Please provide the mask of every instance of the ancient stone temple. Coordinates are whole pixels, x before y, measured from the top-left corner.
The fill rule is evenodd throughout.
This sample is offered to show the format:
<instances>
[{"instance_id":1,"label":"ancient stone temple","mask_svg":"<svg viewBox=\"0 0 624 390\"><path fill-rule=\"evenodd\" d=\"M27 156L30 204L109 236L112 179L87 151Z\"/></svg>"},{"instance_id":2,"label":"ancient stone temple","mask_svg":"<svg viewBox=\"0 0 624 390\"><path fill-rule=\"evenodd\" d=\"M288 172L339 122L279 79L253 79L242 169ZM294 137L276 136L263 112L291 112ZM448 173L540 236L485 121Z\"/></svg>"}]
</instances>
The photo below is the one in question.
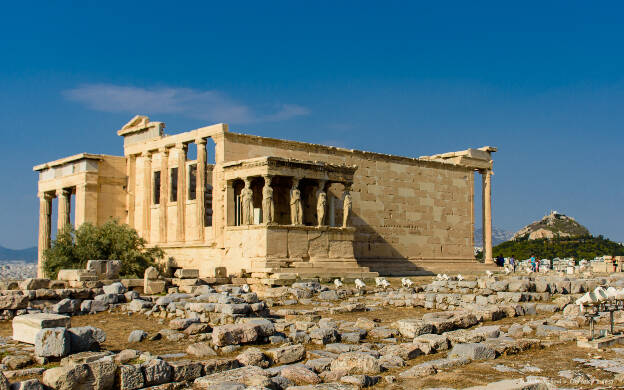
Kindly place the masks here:
<instances>
[{"instance_id":1,"label":"ancient stone temple","mask_svg":"<svg viewBox=\"0 0 624 390\"><path fill-rule=\"evenodd\" d=\"M213 275L215 267L226 267L229 273L250 272L258 274L295 273L301 276L326 275L372 276L376 272L387 275L416 274L429 270L461 269L479 264L474 260L474 172L481 173L483 184L483 217L485 257L491 262L491 183L493 146L418 158L403 157L229 132L226 124L213 125L174 135L163 135L164 122L151 122L146 116L137 116L116 133L124 138L124 156L80 154L33 167L39 173L38 194L40 200L39 245L40 273L42 253L50 245L52 200L58 198L57 227L63 227L73 219L76 226L86 222L101 224L113 217L132 226L152 245L157 245L165 250L167 260L176 267L199 269L202 276ZM189 159L189 147L197 151L195 160Z\"/></svg>"}]
</instances>

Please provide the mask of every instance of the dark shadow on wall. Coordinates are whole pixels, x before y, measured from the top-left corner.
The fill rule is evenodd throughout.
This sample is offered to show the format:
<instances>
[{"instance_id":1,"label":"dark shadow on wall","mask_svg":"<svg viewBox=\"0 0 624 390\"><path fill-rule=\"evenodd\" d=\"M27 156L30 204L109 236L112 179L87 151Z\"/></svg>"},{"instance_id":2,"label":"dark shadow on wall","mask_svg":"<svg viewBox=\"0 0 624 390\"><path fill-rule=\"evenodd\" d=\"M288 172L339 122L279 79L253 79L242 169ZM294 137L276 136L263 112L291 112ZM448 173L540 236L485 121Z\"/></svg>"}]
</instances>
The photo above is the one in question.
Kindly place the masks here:
<instances>
[{"instance_id":1,"label":"dark shadow on wall","mask_svg":"<svg viewBox=\"0 0 624 390\"><path fill-rule=\"evenodd\" d=\"M350 226L356 227L356 241L354 241L354 252L358 265L369 268L373 272L377 272L383 276L426 276L435 275L435 273L419 265L415 264L415 260L410 260L404 256L390 243L371 227L361 218L356 214L352 212L350 219ZM377 251L381 249L384 253L379 257L366 257L366 253L375 250ZM362 236L367 236L365 241L359 240ZM340 215L340 221L342 221L342 209Z\"/></svg>"}]
</instances>

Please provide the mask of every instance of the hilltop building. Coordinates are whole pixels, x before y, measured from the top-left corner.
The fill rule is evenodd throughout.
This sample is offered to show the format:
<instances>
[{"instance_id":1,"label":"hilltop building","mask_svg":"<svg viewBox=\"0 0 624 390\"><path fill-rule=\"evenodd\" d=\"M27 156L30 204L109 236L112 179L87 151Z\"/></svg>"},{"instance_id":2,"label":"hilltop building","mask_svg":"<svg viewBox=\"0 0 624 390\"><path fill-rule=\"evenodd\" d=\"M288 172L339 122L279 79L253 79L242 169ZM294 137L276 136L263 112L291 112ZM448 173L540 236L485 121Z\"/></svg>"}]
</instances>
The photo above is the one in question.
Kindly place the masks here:
<instances>
[{"instance_id":1,"label":"hilltop building","mask_svg":"<svg viewBox=\"0 0 624 390\"><path fill-rule=\"evenodd\" d=\"M483 182L483 217L485 258L492 259L491 184L493 146L418 158L403 157L229 132L227 124L217 124L174 135L163 135L164 123L150 121L146 116L136 116L116 133L124 139L124 156L80 154L36 166L40 204L39 229L39 274L43 251L50 246L52 199L57 198L59 228L69 223L73 202L75 226L88 222L100 225L112 217L135 228L151 244L163 248L167 259L177 267L199 269L202 276L213 275L215 267L226 267L229 273L248 272L259 274L296 273L301 276L324 275L349 275L370 276L375 272L388 275L411 274L477 265L474 259L474 171L480 172ZM189 160L189 148L193 148L196 159Z\"/></svg>"}]
</instances>

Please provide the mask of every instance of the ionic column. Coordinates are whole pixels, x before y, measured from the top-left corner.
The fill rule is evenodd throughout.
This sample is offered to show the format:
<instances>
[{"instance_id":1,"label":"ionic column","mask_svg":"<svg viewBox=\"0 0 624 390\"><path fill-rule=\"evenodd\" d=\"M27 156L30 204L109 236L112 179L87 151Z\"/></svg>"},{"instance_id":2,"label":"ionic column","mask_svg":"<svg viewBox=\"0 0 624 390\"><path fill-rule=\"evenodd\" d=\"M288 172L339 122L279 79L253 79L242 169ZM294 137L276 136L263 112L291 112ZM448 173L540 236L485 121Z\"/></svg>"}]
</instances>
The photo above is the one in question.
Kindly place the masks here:
<instances>
[{"instance_id":1,"label":"ionic column","mask_svg":"<svg viewBox=\"0 0 624 390\"><path fill-rule=\"evenodd\" d=\"M160 183L161 181L160 192L159 217L159 241L163 243L167 241L167 214L168 192L168 184L169 180L168 163L169 151L165 148L160 149L161 159L161 166Z\"/></svg>"},{"instance_id":2,"label":"ionic column","mask_svg":"<svg viewBox=\"0 0 624 390\"><path fill-rule=\"evenodd\" d=\"M136 169L136 155L129 155L127 158L127 192L126 196L127 204L127 222L130 227L136 228L135 223L135 211Z\"/></svg>"},{"instance_id":3,"label":"ionic column","mask_svg":"<svg viewBox=\"0 0 624 390\"><path fill-rule=\"evenodd\" d=\"M198 240L203 241L204 239L204 226L205 204L205 192L206 170L206 139L197 139L195 142L197 146L197 161L196 194L197 221L198 235Z\"/></svg>"},{"instance_id":4,"label":"ionic column","mask_svg":"<svg viewBox=\"0 0 624 390\"><path fill-rule=\"evenodd\" d=\"M65 228L66 226L70 224L71 196L71 191L67 189L60 189L56 191L56 195L58 200L57 231L59 232Z\"/></svg>"},{"instance_id":5,"label":"ionic column","mask_svg":"<svg viewBox=\"0 0 624 390\"><path fill-rule=\"evenodd\" d=\"M177 193L177 213L176 236L176 241L185 241L185 215L186 193L186 170L187 148L185 144L181 143L176 145L178 161Z\"/></svg>"},{"instance_id":6,"label":"ionic column","mask_svg":"<svg viewBox=\"0 0 624 390\"><path fill-rule=\"evenodd\" d=\"M484 262L493 262L492 249L492 215L491 184L491 170L481 171L482 177L482 189L483 193L482 195L483 233Z\"/></svg>"},{"instance_id":7,"label":"ionic column","mask_svg":"<svg viewBox=\"0 0 624 390\"><path fill-rule=\"evenodd\" d=\"M44 254L45 250L50 249L51 233L51 212L52 196L44 193L38 194L40 202L39 222L38 245L38 261L37 276L41 278L45 277L43 268Z\"/></svg>"},{"instance_id":8,"label":"ionic column","mask_svg":"<svg viewBox=\"0 0 624 390\"><path fill-rule=\"evenodd\" d=\"M143 161L143 213L142 234L143 238L150 242L150 231L151 197L152 190L151 185L152 172L151 165L151 153L148 151L142 153Z\"/></svg>"}]
</instances>

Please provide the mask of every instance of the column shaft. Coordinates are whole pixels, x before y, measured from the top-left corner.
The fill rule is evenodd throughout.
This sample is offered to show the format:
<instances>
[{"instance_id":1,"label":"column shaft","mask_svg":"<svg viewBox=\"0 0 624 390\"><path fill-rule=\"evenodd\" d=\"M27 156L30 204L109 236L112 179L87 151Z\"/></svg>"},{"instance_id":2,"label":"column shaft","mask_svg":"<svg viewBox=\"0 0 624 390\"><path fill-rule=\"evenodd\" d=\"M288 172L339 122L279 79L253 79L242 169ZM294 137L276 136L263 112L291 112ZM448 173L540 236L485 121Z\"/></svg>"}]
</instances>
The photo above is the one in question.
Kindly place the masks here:
<instances>
[{"instance_id":1,"label":"column shaft","mask_svg":"<svg viewBox=\"0 0 624 390\"><path fill-rule=\"evenodd\" d=\"M39 194L40 205L39 220L38 247L38 261L37 276L41 278L45 277L43 268L44 256L44 251L50 248L51 234L51 209L52 197L47 194Z\"/></svg>"},{"instance_id":2,"label":"column shaft","mask_svg":"<svg viewBox=\"0 0 624 390\"><path fill-rule=\"evenodd\" d=\"M482 187L483 193L482 197L483 201L483 238L484 262L493 262L492 251L492 211L491 188L491 171L488 170L482 173Z\"/></svg>"},{"instance_id":3,"label":"column shaft","mask_svg":"<svg viewBox=\"0 0 624 390\"><path fill-rule=\"evenodd\" d=\"M159 219L159 241L163 243L167 241L167 233L168 229L167 222L167 205L169 196L168 189L169 176L168 163L169 152L166 148L161 150L161 168L160 179L161 183L160 190Z\"/></svg>"},{"instance_id":4,"label":"column shaft","mask_svg":"<svg viewBox=\"0 0 624 390\"><path fill-rule=\"evenodd\" d=\"M136 155L131 155L127 157L127 189L126 187L127 194L126 198L127 206L127 222L130 227L136 228L135 223L135 201L136 179Z\"/></svg>"},{"instance_id":5,"label":"column shaft","mask_svg":"<svg viewBox=\"0 0 624 390\"><path fill-rule=\"evenodd\" d=\"M61 189L56 191L58 203L57 227L57 231L59 232L71 223L70 211L71 209L71 191L65 189Z\"/></svg>"},{"instance_id":6,"label":"column shaft","mask_svg":"<svg viewBox=\"0 0 624 390\"><path fill-rule=\"evenodd\" d=\"M205 204L205 192L206 170L206 139L196 139L197 149L197 156L196 197L198 240L203 241L204 239L204 226Z\"/></svg>"},{"instance_id":7,"label":"column shaft","mask_svg":"<svg viewBox=\"0 0 624 390\"><path fill-rule=\"evenodd\" d=\"M186 145L180 144L176 146L177 151L178 163L177 192L177 213L176 236L177 241L185 241L185 216L186 194L186 164L187 152Z\"/></svg>"},{"instance_id":8,"label":"column shaft","mask_svg":"<svg viewBox=\"0 0 624 390\"><path fill-rule=\"evenodd\" d=\"M142 226L143 238L150 242L151 235L150 231L151 197L152 190L151 185L152 176L151 163L151 153L145 153L142 155L143 159L143 217Z\"/></svg>"}]
</instances>

